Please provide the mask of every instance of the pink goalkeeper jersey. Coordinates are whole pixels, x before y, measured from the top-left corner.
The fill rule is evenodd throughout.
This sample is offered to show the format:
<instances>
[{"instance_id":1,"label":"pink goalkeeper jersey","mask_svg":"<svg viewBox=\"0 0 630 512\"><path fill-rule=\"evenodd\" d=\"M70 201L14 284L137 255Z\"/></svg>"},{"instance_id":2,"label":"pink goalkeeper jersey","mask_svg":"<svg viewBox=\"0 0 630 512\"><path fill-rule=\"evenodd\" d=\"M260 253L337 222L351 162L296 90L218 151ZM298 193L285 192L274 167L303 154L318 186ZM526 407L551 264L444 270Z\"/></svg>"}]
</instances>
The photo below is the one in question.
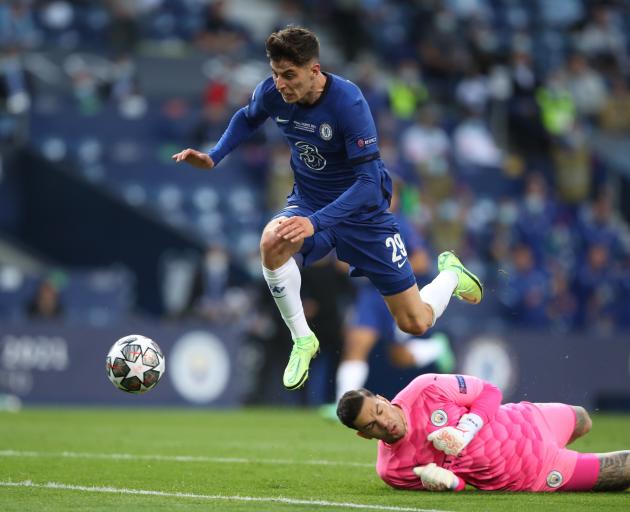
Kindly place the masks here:
<instances>
[{"instance_id":1,"label":"pink goalkeeper jersey","mask_svg":"<svg viewBox=\"0 0 630 512\"><path fill-rule=\"evenodd\" d=\"M449 456L435 449L426 437L432 432L445 426L456 426L461 416L468 412L489 385L477 378L469 376L426 374L416 378L391 401L403 409L406 417L407 429L405 437L390 445L380 440L378 445L377 472L384 481L393 487L408 489L423 489L420 479L412 473L412 468L433 462L452 471L463 481L483 490L527 491L554 491L571 478L577 458L577 452L563 449L573 426L565 425L563 435L554 434L539 405L527 402L497 406L500 401L500 392L491 386L498 394L498 401L483 412L486 416L483 427L459 456ZM563 422L574 421L574 417Z\"/></svg>"}]
</instances>

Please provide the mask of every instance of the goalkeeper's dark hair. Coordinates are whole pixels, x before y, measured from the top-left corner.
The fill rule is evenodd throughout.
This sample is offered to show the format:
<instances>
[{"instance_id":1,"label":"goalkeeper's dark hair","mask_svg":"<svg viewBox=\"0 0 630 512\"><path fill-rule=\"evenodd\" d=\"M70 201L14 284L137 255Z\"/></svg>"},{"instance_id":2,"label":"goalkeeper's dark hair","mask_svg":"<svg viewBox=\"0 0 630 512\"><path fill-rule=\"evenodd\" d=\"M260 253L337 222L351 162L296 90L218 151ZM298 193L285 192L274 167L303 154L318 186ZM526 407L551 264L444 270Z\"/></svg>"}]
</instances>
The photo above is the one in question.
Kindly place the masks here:
<instances>
[{"instance_id":1,"label":"goalkeeper's dark hair","mask_svg":"<svg viewBox=\"0 0 630 512\"><path fill-rule=\"evenodd\" d=\"M272 33L266 40L266 54L269 59L277 62L285 60L290 62L298 66L302 66L314 59L319 59L319 42L315 34L308 29L295 26L289 26L284 29Z\"/></svg>"},{"instance_id":2,"label":"goalkeeper's dark hair","mask_svg":"<svg viewBox=\"0 0 630 512\"><path fill-rule=\"evenodd\" d=\"M347 427L357 430L355 422L361 410L365 398L376 396L371 392L363 387L359 389L346 392L339 401L337 407L337 415L340 421Z\"/></svg>"}]
</instances>

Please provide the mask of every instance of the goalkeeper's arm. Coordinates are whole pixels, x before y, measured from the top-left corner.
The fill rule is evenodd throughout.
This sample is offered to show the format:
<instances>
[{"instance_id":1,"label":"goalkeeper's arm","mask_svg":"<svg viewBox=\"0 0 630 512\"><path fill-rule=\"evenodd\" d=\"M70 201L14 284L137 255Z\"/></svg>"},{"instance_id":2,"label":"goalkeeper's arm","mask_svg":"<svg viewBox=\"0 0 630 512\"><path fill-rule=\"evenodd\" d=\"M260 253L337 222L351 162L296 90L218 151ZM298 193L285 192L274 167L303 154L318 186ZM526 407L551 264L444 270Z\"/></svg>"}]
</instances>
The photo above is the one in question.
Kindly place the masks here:
<instances>
[{"instance_id":1,"label":"goalkeeper's arm","mask_svg":"<svg viewBox=\"0 0 630 512\"><path fill-rule=\"evenodd\" d=\"M428 435L427 439L432 442L435 448L449 455L459 455L464 448L468 445L483 426L483 420L477 415L473 413L469 413L463 415L458 423L457 427L444 427L435 431Z\"/></svg>"},{"instance_id":2,"label":"goalkeeper's arm","mask_svg":"<svg viewBox=\"0 0 630 512\"><path fill-rule=\"evenodd\" d=\"M457 491L462 490L465 486L465 482L459 478L452 472L449 470L436 465L435 463L431 463L425 466L420 466L413 468L414 474L420 478L425 489L431 491Z\"/></svg>"},{"instance_id":3,"label":"goalkeeper's arm","mask_svg":"<svg viewBox=\"0 0 630 512\"><path fill-rule=\"evenodd\" d=\"M469 406L469 412L461 417L456 427L448 426L437 430L428 435L427 440L432 442L435 448L449 455L459 455L473 439L486 423L492 421L500 405L502 397L501 391L491 384L486 382L480 392L473 398L472 403L467 404L466 401L455 401L460 405ZM468 384L483 383L478 378L457 376L458 383L469 381Z\"/></svg>"}]
</instances>

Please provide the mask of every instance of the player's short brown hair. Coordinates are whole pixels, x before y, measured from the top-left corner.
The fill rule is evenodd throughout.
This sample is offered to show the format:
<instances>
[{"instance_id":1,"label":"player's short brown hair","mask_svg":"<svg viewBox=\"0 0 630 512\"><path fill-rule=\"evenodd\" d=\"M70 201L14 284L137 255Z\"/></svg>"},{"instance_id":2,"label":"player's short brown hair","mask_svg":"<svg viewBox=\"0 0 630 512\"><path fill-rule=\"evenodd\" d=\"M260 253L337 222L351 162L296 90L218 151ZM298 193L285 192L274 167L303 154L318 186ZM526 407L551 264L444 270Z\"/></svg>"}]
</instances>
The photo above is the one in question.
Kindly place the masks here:
<instances>
[{"instance_id":1,"label":"player's short brown hair","mask_svg":"<svg viewBox=\"0 0 630 512\"><path fill-rule=\"evenodd\" d=\"M302 66L314 59L319 60L319 42L315 34L310 30L305 28L293 26L289 26L286 28L273 33L266 39L266 53L268 58L273 61L279 62L285 60L290 62L298 66Z\"/></svg>"},{"instance_id":2,"label":"player's short brown hair","mask_svg":"<svg viewBox=\"0 0 630 512\"><path fill-rule=\"evenodd\" d=\"M361 410L365 398L376 396L371 392L363 387L357 390L352 390L345 393L338 402L337 411L337 415L340 421L347 427L357 430L355 422Z\"/></svg>"}]
</instances>

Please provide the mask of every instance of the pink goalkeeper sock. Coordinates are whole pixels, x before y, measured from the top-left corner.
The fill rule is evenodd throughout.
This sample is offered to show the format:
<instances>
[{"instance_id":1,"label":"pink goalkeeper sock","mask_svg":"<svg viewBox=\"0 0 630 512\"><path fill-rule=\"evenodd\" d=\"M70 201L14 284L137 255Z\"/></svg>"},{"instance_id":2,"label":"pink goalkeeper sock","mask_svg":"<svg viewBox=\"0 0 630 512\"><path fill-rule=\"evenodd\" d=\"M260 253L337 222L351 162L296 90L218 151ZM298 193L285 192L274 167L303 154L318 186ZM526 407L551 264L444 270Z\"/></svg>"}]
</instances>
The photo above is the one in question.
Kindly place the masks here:
<instances>
[{"instance_id":1,"label":"pink goalkeeper sock","mask_svg":"<svg viewBox=\"0 0 630 512\"><path fill-rule=\"evenodd\" d=\"M596 484L600 469L600 465L599 458L593 454L584 454L580 453L578 456L574 472L570 480L558 490L565 491L591 491Z\"/></svg>"}]
</instances>

